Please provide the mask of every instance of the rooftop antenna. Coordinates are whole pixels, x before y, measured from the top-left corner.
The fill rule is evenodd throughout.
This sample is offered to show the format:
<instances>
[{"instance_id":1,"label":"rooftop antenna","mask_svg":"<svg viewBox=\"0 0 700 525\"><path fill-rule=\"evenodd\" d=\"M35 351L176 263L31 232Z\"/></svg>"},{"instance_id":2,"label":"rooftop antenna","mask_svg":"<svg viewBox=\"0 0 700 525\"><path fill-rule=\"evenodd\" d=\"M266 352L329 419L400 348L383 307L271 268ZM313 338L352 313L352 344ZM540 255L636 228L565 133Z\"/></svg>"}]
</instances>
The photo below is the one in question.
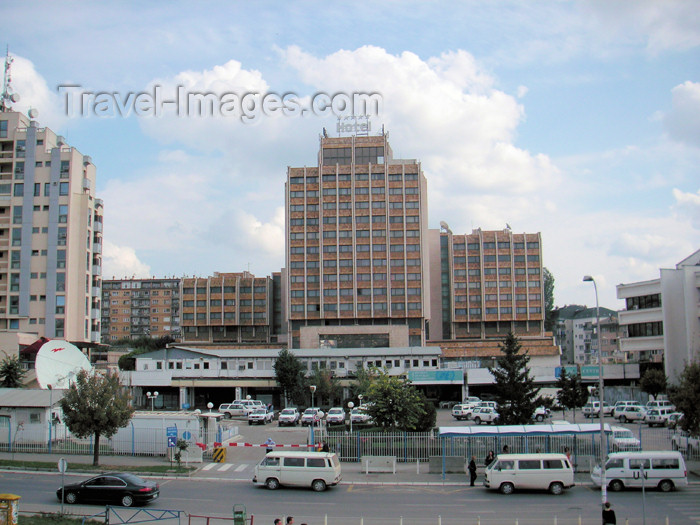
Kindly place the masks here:
<instances>
[{"instance_id":1,"label":"rooftop antenna","mask_svg":"<svg viewBox=\"0 0 700 525\"><path fill-rule=\"evenodd\" d=\"M7 112L12 110L11 104L18 102L20 98L18 94L12 93L11 80L11 65L14 59L9 54L9 44L6 50L6 54L4 70L3 89L2 94L0 94L0 112Z\"/></svg>"}]
</instances>

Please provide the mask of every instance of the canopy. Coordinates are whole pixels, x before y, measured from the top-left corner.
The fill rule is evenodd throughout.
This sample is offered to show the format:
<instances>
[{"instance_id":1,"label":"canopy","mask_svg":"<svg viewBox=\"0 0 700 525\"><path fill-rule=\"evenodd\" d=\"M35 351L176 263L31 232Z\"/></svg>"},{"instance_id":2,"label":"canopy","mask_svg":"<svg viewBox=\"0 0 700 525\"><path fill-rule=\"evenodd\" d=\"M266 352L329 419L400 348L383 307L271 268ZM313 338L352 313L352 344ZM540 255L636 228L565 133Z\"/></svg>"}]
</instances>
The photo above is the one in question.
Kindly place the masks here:
<instances>
[{"instance_id":1,"label":"canopy","mask_svg":"<svg viewBox=\"0 0 700 525\"><path fill-rule=\"evenodd\" d=\"M495 436L545 435L596 434L600 432L600 424L538 424L536 425L508 425L484 426L480 425L470 426L439 427L439 435L443 437ZM612 433L610 425L604 423L604 433Z\"/></svg>"}]
</instances>

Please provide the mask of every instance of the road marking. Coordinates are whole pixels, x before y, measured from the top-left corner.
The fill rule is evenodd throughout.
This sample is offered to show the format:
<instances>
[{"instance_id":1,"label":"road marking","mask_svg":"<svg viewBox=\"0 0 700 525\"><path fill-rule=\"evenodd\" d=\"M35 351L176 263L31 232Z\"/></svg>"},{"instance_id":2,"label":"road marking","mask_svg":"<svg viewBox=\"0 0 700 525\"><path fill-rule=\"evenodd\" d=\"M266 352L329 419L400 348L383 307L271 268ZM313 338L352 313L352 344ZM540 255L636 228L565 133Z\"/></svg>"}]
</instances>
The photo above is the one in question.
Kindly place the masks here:
<instances>
[{"instance_id":1,"label":"road marking","mask_svg":"<svg viewBox=\"0 0 700 525\"><path fill-rule=\"evenodd\" d=\"M218 464L216 463L210 463L203 467L202 470L206 471L210 470L216 466Z\"/></svg>"},{"instance_id":2,"label":"road marking","mask_svg":"<svg viewBox=\"0 0 700 525\"><path fill-rule=\"evenodd\" d=\"M233 465L229 463L219 466L221 467L218 469L217 470L221 472L224 472L230 469Z\"/></svg>"},{"instance_id":3,"label":"road marking","mask_svg":"<svg viewBox=\"0 0 700 525\"><path fill-rule=\"evenodd\" d=\"M246 468L247 468L247 464L240 464L237 468L236 466L235 472L240 472Z\"/></svg>"}]
</instances>

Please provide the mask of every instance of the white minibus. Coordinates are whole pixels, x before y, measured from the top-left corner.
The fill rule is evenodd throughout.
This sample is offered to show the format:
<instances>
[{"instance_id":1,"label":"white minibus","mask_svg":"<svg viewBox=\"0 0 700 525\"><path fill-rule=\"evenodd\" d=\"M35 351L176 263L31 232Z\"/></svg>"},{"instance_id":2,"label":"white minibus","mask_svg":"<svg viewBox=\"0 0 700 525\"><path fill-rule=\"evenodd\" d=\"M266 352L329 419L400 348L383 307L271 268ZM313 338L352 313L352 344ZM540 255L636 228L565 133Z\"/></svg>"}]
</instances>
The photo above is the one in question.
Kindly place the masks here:
<instances>
[{"instance_id":1,"label":"white minibus","mask_svg":"<svg viewBox=\"0 0 700 525\"><path fill-rule=\"evenodd\" d=\"M573 467L566 455L555 453L545 454L502 454L486 468L484 485L488 488L498 489L502 494L510 494L516 489L539 489L546 490L556 495L561 494L565 488L574 487L574 474Z\"/></svg>"},{"instance_id":2,"label":"white minibus","mask_svg":"<svg viewBox=\"0 0 700 525\"><path fill-rule=\"evenodd\" d=\"M687 472L683 457L678 451L639 451L637 452L622 452L609 454L605 467L606 484L611 491L620 491L627 487L642 487L642 483L649 488L655 487L664 492L669 492L679 486L687 486ZM596 486L601 486L601 465L596 465L591 474L592 481Z\"/></svg>"},{"instance_id":3,"label":"white minibus","mask_svg":"<svg viewBox=\"0 0 700 525\"><path fill-rule=\"evenodd\" d=\"M255 467L254 483L265 486L273 491L281 486L298 486L309 487L318 492L326 490L327 486L337 485L342 479L340 461L335 453L323 452L288 451L274 451L267 454L265 458Z\"/></svg>"}]
</instances>

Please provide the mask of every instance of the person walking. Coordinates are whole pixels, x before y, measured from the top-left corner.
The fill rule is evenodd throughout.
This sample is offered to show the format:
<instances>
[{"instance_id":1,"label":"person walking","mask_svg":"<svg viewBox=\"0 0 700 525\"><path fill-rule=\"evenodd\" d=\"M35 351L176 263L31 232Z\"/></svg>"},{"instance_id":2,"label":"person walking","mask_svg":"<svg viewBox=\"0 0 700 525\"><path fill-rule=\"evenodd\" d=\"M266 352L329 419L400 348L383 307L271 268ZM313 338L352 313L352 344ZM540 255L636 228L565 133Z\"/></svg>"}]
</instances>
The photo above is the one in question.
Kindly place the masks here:
<instances>
[{"instance_id":1,"label":"person walking","mask_svg":"<svg viewBox=\"0 0 700 525\"><path fill-rule=\"evenodd\" d=\"M473 454L469 463L468 468L470 476L470 486L475 486L475 482L477 478L477 473L476 458Z\"/></svg>"},{"instance_id":2,"label":"person walking","mask_svg":"<svg viewBox=\"0 0 700 525\"><path fill-rule=\"evenodd\" d=\"M288 516L286 519L286 525L293 525L294 523L294 518L292 516Z\"/></svg>"},{"instance_id":3,"label":"person walking","mask_svg":"<svg viewBox=\"0 0 700 525\"><path fill-rule=\"evenodd\" d=\"M603 525L616 525L616 516L614 511L611 507L611 503L608 501L606 501L603 508L602 513L602 521Z\"/></svg>"},{"instance_id":4,"label":"person walking","mask_svg":"<svg viewBox=\"0 0 700 525\"><path fill-rule=\"evenodd\" d=\"M274 521L273 525L282 525L282 520L280 518L276 518Z\"/></svg>"},{"instance_id":5,"label":"person walking","mask_svg":"<svg viewBox=\"0 0 700 525\"><path fill-rule=\"evenodd\" d=\"M485 467L488 467L495 459L495 454L493 450L490 450L487 454L484 461Z\"/></svg>"},{"instance_id":6,"label":"person walking","mask_svg":"<svg viewBox=\"0 0 700 525\"><path fill-rule=\"evenodd\" d=\"M502 453L505 454L509 454L510 452L509 446L507 444L503 446Z\"/></svg>"},{"instance_id":7,"label":"person walking","mask_svg":"<svg viewBox=\"0 0 700 525\"><path fill-rule=\"evenodd\" d=\"M265 444L266 448L266 454L271 453L276 444L272 439L271 437L268 437L264 444Z\"/></svg>"}]
</instances>

